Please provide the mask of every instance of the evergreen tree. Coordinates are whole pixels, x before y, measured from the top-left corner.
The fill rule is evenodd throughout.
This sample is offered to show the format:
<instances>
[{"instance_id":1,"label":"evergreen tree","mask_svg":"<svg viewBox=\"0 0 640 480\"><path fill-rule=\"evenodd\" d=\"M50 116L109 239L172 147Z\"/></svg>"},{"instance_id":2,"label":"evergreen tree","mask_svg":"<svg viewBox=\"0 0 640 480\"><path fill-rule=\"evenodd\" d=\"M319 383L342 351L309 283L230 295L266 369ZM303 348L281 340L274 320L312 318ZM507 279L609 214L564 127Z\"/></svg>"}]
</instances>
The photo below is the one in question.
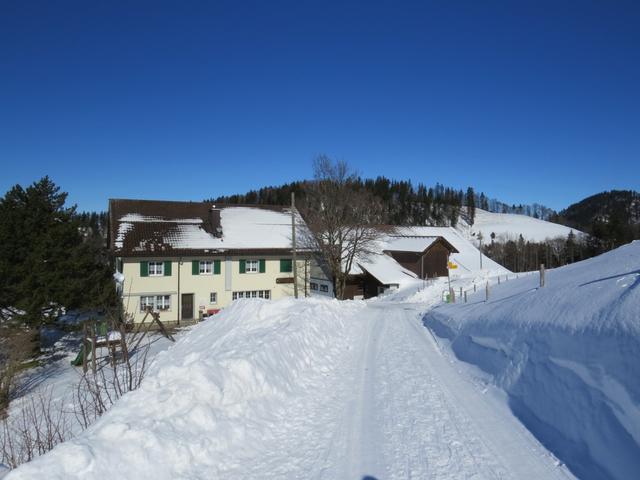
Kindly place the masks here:
<instances>
[{"instance_id":1,"label":"evergreen tree","mask_svg":"<svg viewBox=\"0 0 640 480\"><path fill-rule=\"evenodd\" d=\"M71 308L86 306L97 306L104 302L112 304L115 298L108 258L101 238L92 236L93 241L86 241L81 231L81 215L76 215L75 207L65 207L67 193L62 192L47 176L25 189L16 184L0 201L0 217L4 220L0 224L0 288L2 307L16 307L26 312L26 320L35 324L43 320L43 314L47 309L60 307Z\"/></svg>"},{"instance_id":2,"label":"evergreen tree","mask_svg":"<svg viewBox=\"0 0 640 480\"><path fill-rule=\"evenodd\" d=\"M473 187L468 187L466 195L466 201L467 211L469 219L469 225L473 225L475 218L475 212L476 208L475 203L475 193Z\"/></svg>"}]
</instances>

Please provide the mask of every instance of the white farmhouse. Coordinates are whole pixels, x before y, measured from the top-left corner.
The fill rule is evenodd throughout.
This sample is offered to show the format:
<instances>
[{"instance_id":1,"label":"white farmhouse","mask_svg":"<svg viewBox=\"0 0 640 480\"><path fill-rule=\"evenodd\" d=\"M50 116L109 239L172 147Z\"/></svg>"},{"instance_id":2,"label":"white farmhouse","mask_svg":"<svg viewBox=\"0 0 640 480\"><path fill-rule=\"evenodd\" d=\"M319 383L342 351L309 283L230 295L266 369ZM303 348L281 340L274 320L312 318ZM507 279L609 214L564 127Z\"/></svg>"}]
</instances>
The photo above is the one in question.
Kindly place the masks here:
<instances>
[{"instance_id":1,"label":"white farmhouse","mask_svg":"<svg viewBox=\"0 0 640 480\"><path fill-rule=\"evenodd\" d=\"M127 317L133 321L141 321L147 309L160 310L162 322L189 322L215 313L238 298L253 298L276 299L293 295L296 281L300 296L322 293L332 295L332 289L318 286L330 284L308 252L298 252L297 279L293 276L291 212L287 207L214 205L209 202L185 202L119 199L111 199L109 203L110 247L116 260L118 288ZM304 221L296 214L296 229L306 229Z\"/></svg>"}]
</instances>

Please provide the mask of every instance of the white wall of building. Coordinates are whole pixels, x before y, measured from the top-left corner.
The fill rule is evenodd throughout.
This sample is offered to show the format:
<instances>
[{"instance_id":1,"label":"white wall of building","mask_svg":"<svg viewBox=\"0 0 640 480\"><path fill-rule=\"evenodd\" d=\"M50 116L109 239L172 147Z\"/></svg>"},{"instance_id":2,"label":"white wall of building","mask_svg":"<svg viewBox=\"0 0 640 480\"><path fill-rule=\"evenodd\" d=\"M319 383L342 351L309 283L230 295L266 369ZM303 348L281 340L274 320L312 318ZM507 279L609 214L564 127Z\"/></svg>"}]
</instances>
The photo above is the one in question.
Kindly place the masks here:
<instances>
[{"instance_id":1,"label":"white wall of building","mask_svg":"<svg viewBox=\"0 0 640 480\"><path fill-rule=\"evenodd\" d=\"M218 256L214 257L152 258L126 258L121 261L124 279L122 286L122 300L124 309L128 316L137 322L141 321L145 314L141 309L141 296L170 296L170 308L160 311L160 319L164 322L177 322L180 318L181 300L182 294L194 294L194 318L198 318L200 311L225 308L233 301L233 292L261 292L268 291L270 300L294 295L294 283L277 283L278 279L293 278L293 273L280 271L280 260L290 258L285 256L244 255L229 257ZM150 261L171 262L171 276L141 276L140 263ZM298 260L298 281L299 295L302 297L309 293L309 281L311 262L304 260ZM193 260L220 260L220 274L202 274L194 275L192 271ZM265 273L240 273L240 259L245 260L265 260ZM216 292L216 303L211 303L211 292Z\"/></svg>"}]
</instances>

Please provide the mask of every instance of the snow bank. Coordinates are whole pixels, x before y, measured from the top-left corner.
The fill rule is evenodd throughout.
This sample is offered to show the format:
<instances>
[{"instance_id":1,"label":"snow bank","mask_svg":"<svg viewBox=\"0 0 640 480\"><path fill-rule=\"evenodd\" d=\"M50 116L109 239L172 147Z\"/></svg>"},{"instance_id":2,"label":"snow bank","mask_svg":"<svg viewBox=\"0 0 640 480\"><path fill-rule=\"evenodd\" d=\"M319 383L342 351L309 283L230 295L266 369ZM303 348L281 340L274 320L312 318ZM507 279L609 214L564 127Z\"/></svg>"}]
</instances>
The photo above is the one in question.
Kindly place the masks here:
<instances>
[{"instance_id":1,"label":"snow bank","mask_svg":"<svg viewBox=\"0 0 640 480\"><path fill-rule=\"evenodd\" d=\"M444 305L433 309L424 319L425 324L440 337L448 339L454 352L460 359L477 365L493 376L495 382L507 392L512 410L537 437L582 479L612 478L623 479L634 478L640 470L640 287L640 242L636 242L592 259L547 272L547 287L538 288L538 276L525 277L493 288L488 302L484 302L484 292L471 297L468 304Z\"/></svg>"},{"instance_id":2,"label":"snow bank","mask_svg":"<svg viewBox=\"0 0 640 480\"><path fill-rule=\"evenodd\" d=\"M311 403L324 401L317 394L332 376L333 371L351 355L353 339L362 336L364 323L353 318L364 306L364 302L346 302L318 299L268 301L253 299L238 301L213 319L195 326L170 349L158 354L140 389L125 396L93 426L75 439L60 445L50 452L10 473L6 479L45 478L49 479L100 478L136 479L215 478L261 452L266 441L277 442L270 428L279 423L294 402L304 408Z\"/></svg>"}]
</instances>

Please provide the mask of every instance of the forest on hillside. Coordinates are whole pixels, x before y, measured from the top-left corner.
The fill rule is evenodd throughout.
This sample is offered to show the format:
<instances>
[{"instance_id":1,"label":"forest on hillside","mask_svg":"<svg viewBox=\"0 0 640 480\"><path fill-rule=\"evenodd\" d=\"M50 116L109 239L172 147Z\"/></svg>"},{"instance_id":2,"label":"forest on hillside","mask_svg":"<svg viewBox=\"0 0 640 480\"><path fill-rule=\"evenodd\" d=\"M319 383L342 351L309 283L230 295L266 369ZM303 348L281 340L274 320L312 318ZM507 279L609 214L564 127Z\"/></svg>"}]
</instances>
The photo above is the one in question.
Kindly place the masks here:
<instances>
[{"instance_id":1,"label":"forest on hillside","mask_svg":"<svg viewBox=\"0 0 640 480\"><path fill-rule=\"evenodd\" d=\"M388 223L396 225L415 225L456 226L463 207L478 208L492 212L521 214L545 220L557 212L538 203L530 205L510 205L490 197L482 192L477 192L470 186L466 191L438 184L429 188L422 183L415 185L409 180L391 180L381 175L374 179L357 178L351 185L356 190L365 190L372 194L382 202ZM297 181L277 186L268 186L242 194L237 194L207 198L206 200L216 203L239 204L289 205L292 191L303 202L308 181Z\"/></svg>"},{"instance_id":2,"label":"forest on hillside","mask_svg":"<svg viewBox=\"0 0 640 480\"><path fill-rule=\"evenodd\" d=\"M470 187L466 191L437 184L430 188L419 182L416 186L409 180L393 180L380 176L375 179L358 178L350 185L355 190L365 190L380 200L386 222L393 225L413 225L456 226L462 215L469 224L473 225L476 207L495 213L509 213L525 215L569 226L587 235L571 233L565 238L560 237L543 242L528 242L521 236L516 240L498 241L491 239L481 246L485 254L514 272L536 270L542 262L549 268L554 268L598 255L640 237L640 193L628 191L605 192L588 198L571 206L559 213L538 203L530 205L508 205ZM276 186L265 187L245 193L210 198L206 200L216 203L289 205L292 191L300 202L304 202L307 181L299 181Z\"/></svg>"}]
</instances>

